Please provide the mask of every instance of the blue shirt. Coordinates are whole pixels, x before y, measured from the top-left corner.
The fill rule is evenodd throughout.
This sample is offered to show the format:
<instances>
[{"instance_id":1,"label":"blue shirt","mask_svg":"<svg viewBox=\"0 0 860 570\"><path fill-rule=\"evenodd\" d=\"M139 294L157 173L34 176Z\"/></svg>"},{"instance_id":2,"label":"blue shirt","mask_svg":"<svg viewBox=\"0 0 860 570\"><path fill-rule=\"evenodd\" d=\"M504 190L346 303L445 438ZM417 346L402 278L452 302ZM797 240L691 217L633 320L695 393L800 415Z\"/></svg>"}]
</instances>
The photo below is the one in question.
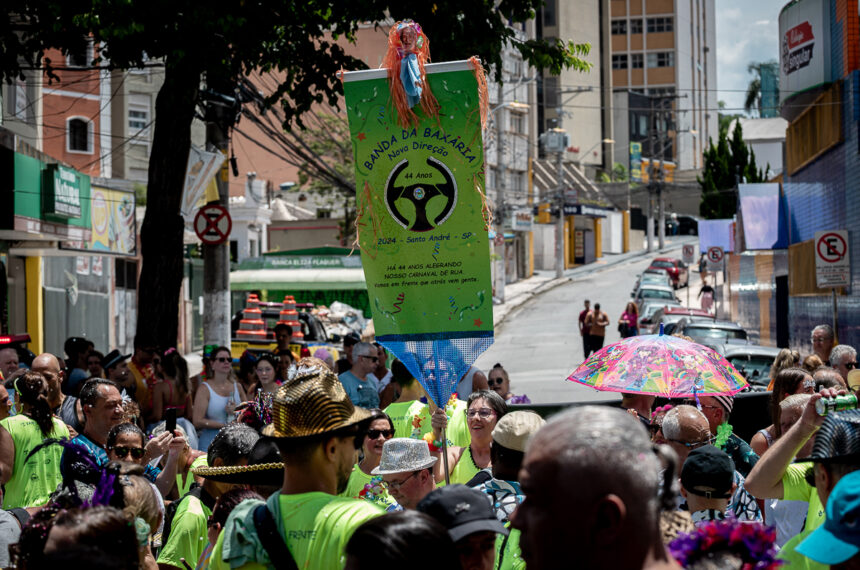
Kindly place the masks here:
<instances>
[{"instance_id":1,"label":"blue shirt","mask_svg":"<svg viewBox=\"0 0 860 570\"><path fill-rule=\"evenodd\" d=\"M364 380L360 380L357 376L350 371L346 371L338 377L351 401L357 406L369 409L372 408L378 408L380 402L377 387L372 380L368 379Z\"/></svg>"},{"instance_id":2,"label":"blue shirt","mask_svg":"<svg viewBox=\"0 0 860 570\"><path fill-rule=\"evenodd\" d=\"M76 437L71 440L71 442L82 446L86 448L90 455L98 466L102 467L108 463L109 459L106 450L102 447L89 439L83 433L79 433Z\"/></svg>"}]
</instances>

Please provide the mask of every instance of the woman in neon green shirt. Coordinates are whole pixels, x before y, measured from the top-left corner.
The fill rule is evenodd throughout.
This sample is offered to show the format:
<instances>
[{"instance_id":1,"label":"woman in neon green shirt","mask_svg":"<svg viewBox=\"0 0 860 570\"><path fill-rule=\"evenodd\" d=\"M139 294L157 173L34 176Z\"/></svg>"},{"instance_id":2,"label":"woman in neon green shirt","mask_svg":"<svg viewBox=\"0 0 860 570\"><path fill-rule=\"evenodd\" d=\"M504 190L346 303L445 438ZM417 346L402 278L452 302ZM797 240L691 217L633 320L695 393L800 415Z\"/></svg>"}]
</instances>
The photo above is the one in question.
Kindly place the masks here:
<instances>
[{"instance_id":1,"label":"woman in neon green shirt","mask_svg":"<svg viewBox=\"0 0 860 570\"><path fill-rule=\"evenodd\" d=\"M499 419L507 413L507 405L499 394L491 390L479 390L471 394L467 401L468 407L466 413L471 440L469 447L448 447L447 450L451 484L459 483L466 484L482 470L491 468L490 449L492 441L492 431ZM435 441L441 438L441 429L447 425L447 415L442 411L438 410L432 415L433 435ZM437 461L433 468L437 484L444 484L445 478L441 461ZM440 452L435 443L430 449L437 457Z\"/></svg>"},{"instance_id":2,"label":"woman in neon green shirt","mask_svg":"<svg viewBox=\"0 0 860 570\"><path fill-rule=\"evenodd\" d=\"M0 420L0 483L5 484L5 494L3 498L3 509L20 507L41 506L48 502L51 494L62 480L60 465L63 449L60 445L46 446L28 458L29 452L48 438L69 438L69 430L63 422L53 416L47 399L48 389L44 379L40 373L28 372L19 377L15 382L15 388L22 406L22 414Z\"/></svg>"},{"instance_id":3,"label":"woman in neon green shirt","mask_svg":"<svg viewBox=\"0 0 860 570\"><path fill-rule=\"evenodd\" d=\"M372 419L362 445L363 456L362 460L354 466L345 491L339 496L368 500L390 510L398 505L381 484L381 476L372 476L371 471L379 465L381 459L383 443L394 436L394 426L390 417L379 409L371 409Z\"/></svg>"}]
</instances>

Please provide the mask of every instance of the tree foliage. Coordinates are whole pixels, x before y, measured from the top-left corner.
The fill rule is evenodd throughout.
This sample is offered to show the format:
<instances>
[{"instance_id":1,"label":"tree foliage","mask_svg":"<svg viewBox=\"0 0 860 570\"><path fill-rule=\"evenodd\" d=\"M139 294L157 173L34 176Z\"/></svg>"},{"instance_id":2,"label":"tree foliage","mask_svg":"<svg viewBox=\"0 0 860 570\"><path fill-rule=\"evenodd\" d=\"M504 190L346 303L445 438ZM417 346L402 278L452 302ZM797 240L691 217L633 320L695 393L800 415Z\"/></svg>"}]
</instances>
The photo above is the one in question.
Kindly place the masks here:
<instances>
[{"instance_id":1,"label":"tree foliage","mask_svg":"<svg viewBox=\"0 0 860 570\"><path fill-rule=\"evenodd\" d=\"M565 68L586 69L590 66L581 59L590 47L566 41L521 40L505 22L530 20L542 4L542 0L463 1L453 0L391 5L383 0L342 1L338 0L227 0L220 2L182 0L9 0L5 5L8 18L0 23L0 77L7 80L21 75L25 69L44 69L50 77L52 63L44 58L45 50L56 47L67 53L79 50L91 36L98 50L93 65L110 69L131 69L157 62L164 67L164 82L156 99L156 118L150 157L146 214L141 230L143 264L139 287L138 334L143 342L176 347L179 294L182 276L183 224L179 209L191 139L191 122L198 113L211 120L212 98L219 99L219 118L239 116L240 108L214 92L243 99L240 80L253 72L278 72L279 82L265 102L278 108L283 129L302 128L302 118L315 104L337 105L341 88L337 78L338 70L363 69L365 64L347 53L336 41L342 37L352 41L360 24L411 18L421 23L431 40L434 62L478 56L500 71L502 50L508 41L533 65L556 74Z\"/></svg>"},{"instance_id":2,"label":"tree foliage","mask_svg":"<svg viewBox=\"0 0 860 570\"><path fill-rule=\"evenodd\" d=\"M756 183L765 181L765 173L757 168L754 153L743 140L742 126L737 121L730 140L726 129L720 129L719 139L716 145L710 139L708 148L704 154L704 167L702 175L696 178L702 189L702 197L700 205L700 215L706 219L722 219L731 218L737 213L737 184L742 183Z\"/></svg>"}]
</instances>

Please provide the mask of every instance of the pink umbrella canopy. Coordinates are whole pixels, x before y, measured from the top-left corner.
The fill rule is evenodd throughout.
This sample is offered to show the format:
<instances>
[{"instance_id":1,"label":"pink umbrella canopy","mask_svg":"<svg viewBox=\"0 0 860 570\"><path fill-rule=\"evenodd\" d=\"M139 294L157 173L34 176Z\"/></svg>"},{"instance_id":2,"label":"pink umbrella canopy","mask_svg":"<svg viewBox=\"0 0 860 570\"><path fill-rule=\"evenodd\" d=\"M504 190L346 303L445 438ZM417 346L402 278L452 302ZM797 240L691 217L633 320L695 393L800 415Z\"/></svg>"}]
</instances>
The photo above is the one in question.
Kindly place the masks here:
<instances>
[{"instance_id":1,"label":"pink umbrella canopy","mask_svg":"<svg viewBox=\"0 0 860 570\"><path fill-rule=\"evenodd\" d=\"M569 376L568 380L605 391L646 394L676 398L709 395L732 395L748 385L745 379L727 360L710 348L676 337L659 334L629 337L608 346L593 354Z\"/></svg>"}]
</instances>

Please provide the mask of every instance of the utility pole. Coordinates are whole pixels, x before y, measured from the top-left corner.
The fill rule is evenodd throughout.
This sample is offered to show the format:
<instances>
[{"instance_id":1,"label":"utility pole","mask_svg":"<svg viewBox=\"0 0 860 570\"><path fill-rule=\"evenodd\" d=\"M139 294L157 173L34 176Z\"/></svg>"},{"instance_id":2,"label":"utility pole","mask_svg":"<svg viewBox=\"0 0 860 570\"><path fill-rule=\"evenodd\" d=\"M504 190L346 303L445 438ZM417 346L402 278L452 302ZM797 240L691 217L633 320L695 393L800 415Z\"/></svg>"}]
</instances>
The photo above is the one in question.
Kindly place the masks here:
<instances>
[{"instance_id":1,"label":"utility pole","mask_svg":"<svg viewBox=\"0 0 860 570\"><path fill-rule=\"evenodd\" d=\"M664 134L666 129L660 127L669 124L662 121L664 117L662 112L664 101L670 100L664 99L660 101L660 108L661 112L658 116L658 130L659 142L658 146L660 154L659 167L656 173L656 187L658 203L658 234L659 248L662 250L665 246L665 216L663 191L664 171L664 166L663 162L665 149L664 146Z\"/></svg>"},{"instance_id":2,"label":"utility pole","mask_svg":"<svg viewBox=\"0 0 860 570\"><path fill-rule=\"evenodd\" d=\"M649 163L649 181L647 186L648 194L648 209L646 225L647 247L647 251L650 255L653 251L654 222L653 211L653 197L654 175L655 171L654 166L654 132L655 127L654 108L654 102L653 98L649 98L649 154L650 158Z\"/></svg>"},{"instance_id":3,"label":"utility pole","mask_svg":"<svg viewBox=\"0 0 860 570\"><path fill-rule=\"evenodd\" d=\"M564 209L565 201L564 168L563 164L564 150L562 149L557 154L558 192L557 196L558 208L558 214L556 230L556 277L559 278L563 277L565 268L564 251Z\"/></svg>"},{"instance_id":4,"label":"utility pole","mask_svg":"<svg viewBox=\"0 0 860 570\"><path fill-rule=\"evenodd\" d=\"M217 245L203 245L204 270L203 275L203 328L204 344L213 344L228 347L231 340L230 318L231 314L229 284L230 260L230 247L229 240ZM206 130L207 146L226 155L229 147L228 130L232 127L235 117L237 101L229 96L209 91L206 114ZM217 203L226 208L229 206L229 184L230 162L228 159L223 165L216 178L219 197Z\"/></svg>"},{"instance_id":5,"label":"utility pole","mask_svg":"<svg viewBox=\"0 0 860 570\"><path fill-rule=\"evenodd\" d=\"M495 118L496 124L496 158L497 168L496 183L497 205L496 230L497 236L501 236L501 246L495 245L494 249L499 259L496 260L496 277L495 296L502 305L505 301L506 269L506 247L504 239L505 200L506 166L503 156L503 108L504 102L503 85L501 80L498 84L498 111Z\"/></svg>"}]
</instances>

